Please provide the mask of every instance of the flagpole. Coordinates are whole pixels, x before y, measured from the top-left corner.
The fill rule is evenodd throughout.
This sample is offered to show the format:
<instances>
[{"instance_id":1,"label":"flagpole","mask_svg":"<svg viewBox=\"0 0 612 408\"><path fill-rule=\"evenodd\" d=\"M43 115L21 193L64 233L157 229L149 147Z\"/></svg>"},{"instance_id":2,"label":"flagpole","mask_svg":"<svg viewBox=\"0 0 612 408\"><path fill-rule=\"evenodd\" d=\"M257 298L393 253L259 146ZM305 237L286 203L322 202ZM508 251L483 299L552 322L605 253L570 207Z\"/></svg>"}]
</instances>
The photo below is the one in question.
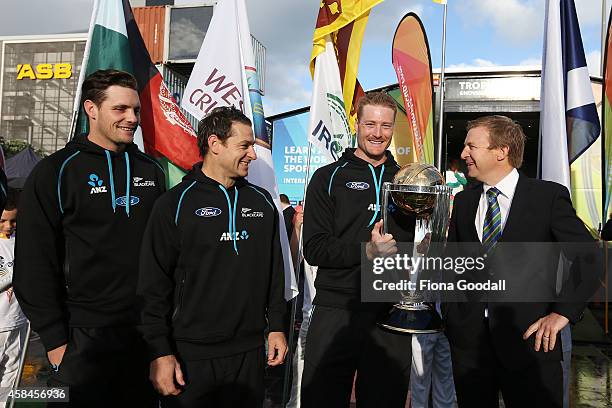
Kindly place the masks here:
<instances>
[{"instance_id":1,"label":"flagpole","mask_svg":"<svg viewBox=\"0 0 612 408\"><path fill-rule=\"evenodd\" d=\"M446 36L447 7L447 3L444 2L443 26L442 47L442 53L441 68L439 88L439 97L440 101L439 104L440 108L438 128L438 147L436 164L439 170L442 171L442 152L443 134L444 114L445 72L445 58Z\"/></svg>"}]
</instances>

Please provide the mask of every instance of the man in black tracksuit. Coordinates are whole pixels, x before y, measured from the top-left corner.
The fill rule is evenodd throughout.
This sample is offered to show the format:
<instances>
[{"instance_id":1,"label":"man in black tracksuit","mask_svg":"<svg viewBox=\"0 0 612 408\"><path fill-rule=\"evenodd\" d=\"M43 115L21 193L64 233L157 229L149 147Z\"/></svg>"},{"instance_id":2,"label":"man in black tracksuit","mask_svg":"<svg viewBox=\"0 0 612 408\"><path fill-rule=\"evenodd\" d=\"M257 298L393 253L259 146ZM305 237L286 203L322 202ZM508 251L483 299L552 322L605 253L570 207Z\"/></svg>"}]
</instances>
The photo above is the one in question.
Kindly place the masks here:
<instances>
[{"instance_id":1,"label":"man in black tracksuit","mask_svg":"<svg viewBox=\"0 0 612 408\"><path fill-rule=\"evenodd\" d=\"M135 78L124 72L108 70L93 73L83 83L83 105L89 121L90 133L77 137L64 148L41 161L26 181L19 208L19 233L17 238L13 284L19 303L44 344L54 371L49 381L50 386L69 387L70 406L80 407L124 406L137 401L142 408L154 403L155 394L147 380L147 366L141 339L136 329L138 310L135 300L139 252L142 234L154 202L165 190L165 178L161 167L151 158L140 152L132 142L139 120L140 105Z\"/></svg>"},{"instance_id":2,"label":"man in black tracksuit","mask_svg":"<svg viewBox=\"0 0 612 408\"><path fill-rule=\"evenodd\" d=\"M356 372L356 398L359 407L405 407L411 364L411 336L392 333L376 326L377 317L389 310L389 304L362 303L360 299L361 245L366 241L366 255L370 259L395 252L395 239L389 234L382 234L381 208L381 184L391 180L399 168L392 155L386 150L392 138L396 109L395 101L385 93L375 92L366 95L358 104L357 149L347 149L339 161L318 169L314 174L307 189L304 220L304 244L305 257L310 264L318 266L313 312L307 337L302 384L302 407L309 408L334 407L348 407L354 378ZM390 230L403 232L394 238L408 242L413 240L414 219L397 211L389 222L399 221Z\"/></svg>"},{"instance_id":3,"label":"man in black tracksuit","mask_svg":"<svg viewBox=\"0 0 612 408\"><path fill-rule=\"evenodd\" d=\"M141 256L139 287L138 292L143 299L142 324L141 329L148 345L151 362L151 382L164 397L163 407L262 407L264 393L264 330L268 327L268 364L274 366L283 362L287 349L283 328L285 311L283 259L279 235L279 215L268 192L246 181L249 163L256 158L250 120L235 108L216 108L199 123L198 144L204 162L194 166L182 182L162 196L155 205L145 233Z\"/></svg>"}]
</instances>

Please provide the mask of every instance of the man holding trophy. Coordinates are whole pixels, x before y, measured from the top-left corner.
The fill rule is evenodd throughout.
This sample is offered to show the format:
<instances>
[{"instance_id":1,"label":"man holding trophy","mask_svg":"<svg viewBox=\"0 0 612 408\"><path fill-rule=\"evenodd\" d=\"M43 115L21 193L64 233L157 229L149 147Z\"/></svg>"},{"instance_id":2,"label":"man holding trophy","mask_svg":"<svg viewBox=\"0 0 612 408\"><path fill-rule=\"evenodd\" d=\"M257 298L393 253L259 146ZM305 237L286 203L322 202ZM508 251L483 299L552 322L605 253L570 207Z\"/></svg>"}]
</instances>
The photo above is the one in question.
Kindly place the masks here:
<instances>
[{"instance_id":1,"label":"man holding trophy","mask_svg":"<svg viewBox=\"0 0 612 408\"><path fill-rule=\"evenodd\" d=\"M356 397L360 407L405 407L411 364L411 336L386 330L377 325L378 318L390 309L388 304L361 302L361 244L366 241L365 251L368 260L396 253L396 241L413 241L415 220L405 214L401 227L394 225L395 236L383 233L381 185L392 180L399 167L391 154L387 150L392 138L397 108L394 100L384 92L371 92L362 98L357 105L357 149L347 149L338 161L316 170L310 182L307 192L304 219L304 254L308 262L319 267L315 285L317 291L307 339L302 387L302 407L331 407L348 406L356 372ZM397 224L397 217L389 217L389 223Z\"/></svg>"}]
</instances>

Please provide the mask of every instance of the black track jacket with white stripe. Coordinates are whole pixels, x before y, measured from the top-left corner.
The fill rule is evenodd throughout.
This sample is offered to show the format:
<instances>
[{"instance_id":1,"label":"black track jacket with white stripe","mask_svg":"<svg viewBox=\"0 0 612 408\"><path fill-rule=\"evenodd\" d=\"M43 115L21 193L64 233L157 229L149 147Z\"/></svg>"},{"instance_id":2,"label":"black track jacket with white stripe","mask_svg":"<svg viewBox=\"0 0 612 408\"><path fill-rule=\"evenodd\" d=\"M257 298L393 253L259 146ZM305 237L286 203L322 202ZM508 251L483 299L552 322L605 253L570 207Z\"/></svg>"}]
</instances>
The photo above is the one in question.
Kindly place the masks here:
<instances>
[{"instance_id":1,"label":"black track jacket with white stripe","mask_svg":"<svg viewBox=\"0 0 612 408\"><path fill-rule=\"evenodd\" d=\"M375 167L354 155L355 149L346 149L341 158L335 162L318 169L314 174L308 186L305 203L304 226L303 236L305 257L309 264L319 267L315 281L316 295L313 304L352 309L376 307L362 303L360 299L361 287L361 245L371 239L371 232L375 223L381 219L381 208L382 200L381 191L383 182L391 182L399 167L391 153L387 151L387 160L382 164ZM414 218L402 213L390 201L389 210L390 231L396 231L394 237L397 241L410 242L414 240Z\"/></svg>"},{"instance_id":2,"label":"black track jacket with white stripe","mask_svg":"<svg viewBox=\"0 0 612 408\"><path fill-rule=\"evenodd\" d=\"M284 296L284 269L279 232L279 215L270 195L266 190L240 179L229 189L203 174L200 163L195 165L182 182L167 192L156 202L144 236L141 257L138 293L143 302L141 330L148 345L151 359L174 353L187 360L220 357L244 352L262 345L266 326L272 331L282 331L286 307Z\"/></svg>"}]
</instances>

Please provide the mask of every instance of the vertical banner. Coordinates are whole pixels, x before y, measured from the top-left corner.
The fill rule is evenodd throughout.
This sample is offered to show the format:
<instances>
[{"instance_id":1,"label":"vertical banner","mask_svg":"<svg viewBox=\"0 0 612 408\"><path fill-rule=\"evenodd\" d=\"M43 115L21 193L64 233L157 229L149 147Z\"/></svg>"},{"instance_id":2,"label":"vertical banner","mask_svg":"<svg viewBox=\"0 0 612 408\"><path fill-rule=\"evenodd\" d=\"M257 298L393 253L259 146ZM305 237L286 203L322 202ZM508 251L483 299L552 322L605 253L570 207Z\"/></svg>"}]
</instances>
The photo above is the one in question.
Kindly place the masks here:
<instances>
[{"instance_id":1,"label":"vertical banner","mask_svg":"<svg viewBox=\"0 0 612 408\"><path fill-rule=\"evenodd\" d=\"M542 80L540 104L540 177L545 180L554 181L564 185L571 191L570 166L599 136L600 126L584 52L574 0L548 0L546 10L542 67Z\"/></svg>"},{"instance_id":2,"label":"vertical banner","mask_svg":"<svg viewBox=\"0 0 612 408\"><path fill-rule=\"evenodd\" d=\"M612 56L612 35L611 30L612 16L611 14L608 24L605 50L604 55L604 71L603 73L604 83L602 95L603 96L602 117L603 136L602 141L602 201L603 205L602 214L602 225L606 222L610 214L610 201L612 189L612 109L611 105L612 99L612 65L608 62Z\"/></svg>"},{"instance_id":3,"label":"vertical banner","mask_svg":"<svg viewBox=\"0 0 612 408\"><path fill-rule=\"evenodd\" d=\"M289 300L296 296L298 292L294 274L287 232L282 221L282 213L273 165L269 137L264 120L263 109L252 48L250 31L244 0L220 0L216 7L193 70L185 89L181 106L199 120L217 106L233 106L241 111L252 120L256 151L258 158L250 166L248 181L265 188L272 196L280 216L279 230L283 252L285 272L285 298Z\"/></svg>"},{"instance_id":4,"label":"vertical banner","mask_svg":"<svg viewBox=\"0 0 612 408\"><path fill-rule=\"evenodd\" d=\"M328 35L325 42L326 46L323 52L316 56L316 62L314 74L312 99L310 113L309 140L312 145L329 157L330 162L337 160L345 149L351 146L351 134L343 100L339 69L333 43Z\"/></svg>"},{"instance_id":5,"label":"vertical banner","mask_svg":"<svg viewBox=\"0 0 612 408\"><path fill-rule=\"evenodd\" d=\"M398 79L399 89L403 100L413 147L413 161L434 164L433 111L433 89L430 53L426 34L422 23L415 13L407 13L397 27L393 41L392 62Z\"/></svg>"}]
</instances>

